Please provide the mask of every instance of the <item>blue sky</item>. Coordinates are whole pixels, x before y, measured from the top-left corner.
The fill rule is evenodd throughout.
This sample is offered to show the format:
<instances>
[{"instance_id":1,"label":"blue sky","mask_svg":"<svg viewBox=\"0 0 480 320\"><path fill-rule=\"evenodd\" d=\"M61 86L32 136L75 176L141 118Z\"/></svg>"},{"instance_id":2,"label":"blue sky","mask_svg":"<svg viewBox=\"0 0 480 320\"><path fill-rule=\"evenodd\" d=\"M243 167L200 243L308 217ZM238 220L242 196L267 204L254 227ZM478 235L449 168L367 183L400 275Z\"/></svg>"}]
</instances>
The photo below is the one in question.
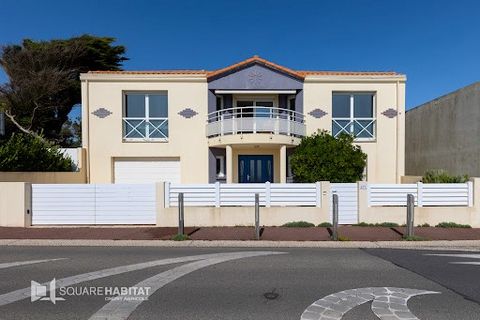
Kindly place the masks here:
<instances>
[{"instance_id":1,"label":"blue sky","mask_svg":"<svg viewBox=\"0 0 480 320\"><path fill-rule=\"evenodd\" d=\"M395 1L352 0L348 1L282 1L197 1L93 0L71 1L48 1L2 0L0 44L18 43L24 38L40 39L65 38L86 33L118 38L118 43L127 46L127 55L131 60L125 63L124 68L130 70L193 68L198 69L216 69L239 61L256 54L292 69L374 71L395 71L407 74L407 108L413 107L480 79L480 20L478 16L480 5L477 1L413 1L409 0ZM5 74L0 73L0 82L6 82Z\"/></svg>"}]
</instances>

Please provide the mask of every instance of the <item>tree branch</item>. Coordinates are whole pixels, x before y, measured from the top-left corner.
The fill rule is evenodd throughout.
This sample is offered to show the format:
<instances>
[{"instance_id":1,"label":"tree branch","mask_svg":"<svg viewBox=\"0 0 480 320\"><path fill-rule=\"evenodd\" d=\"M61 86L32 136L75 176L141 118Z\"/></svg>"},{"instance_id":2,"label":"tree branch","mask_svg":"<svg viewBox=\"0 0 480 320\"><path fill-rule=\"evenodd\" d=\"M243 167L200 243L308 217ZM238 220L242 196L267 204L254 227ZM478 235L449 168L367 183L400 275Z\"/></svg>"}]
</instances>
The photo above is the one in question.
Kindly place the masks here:
<instances>
[{"instance_id":1,"label":"tree branch","mask_svg":"<svg viewBox=\"0 0 480 320\"><path fill-rule=\"evenodd\" d=\"M7 110L5 110L4 113L17 128L21 131L25 133L33 136L44 141L46 140L41 136L35 132L26 128L24 128L21 124L16 121L15 116L14 116Z\"/></svg>"}]
</instances>

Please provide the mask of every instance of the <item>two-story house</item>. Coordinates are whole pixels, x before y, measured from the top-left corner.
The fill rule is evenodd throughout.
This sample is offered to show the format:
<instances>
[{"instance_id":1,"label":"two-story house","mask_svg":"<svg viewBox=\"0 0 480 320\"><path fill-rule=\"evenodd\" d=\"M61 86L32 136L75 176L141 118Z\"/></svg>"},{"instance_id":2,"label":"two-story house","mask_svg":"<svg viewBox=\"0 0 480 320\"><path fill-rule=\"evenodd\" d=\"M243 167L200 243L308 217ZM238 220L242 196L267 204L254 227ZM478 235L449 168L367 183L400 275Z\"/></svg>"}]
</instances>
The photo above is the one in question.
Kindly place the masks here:
<instances>
[{"instance_id":1,"label":"two-story house","mask_svg":"<svg viewBox=\"0 0 480 320\"><path fill-rule=\"evenodd\" d=\"M356 142L368 156L365 178L370 182L398 183L404 172L404 142L405 76L394 72L362 72L306 71L293 70L255 56L236 64L215 71L195 70L184 70L89 72L81 75L82 87L82 133L83 145L87 152L87 180L92 183L138 183L160 181L169 181L177 183L210 183L218 181L230 183L274 182L282 183L291 181L292 173L289 167L289 157L304 136L326 129L336 136L343 132L353 134Z\"/></svg>"}]
</instances>

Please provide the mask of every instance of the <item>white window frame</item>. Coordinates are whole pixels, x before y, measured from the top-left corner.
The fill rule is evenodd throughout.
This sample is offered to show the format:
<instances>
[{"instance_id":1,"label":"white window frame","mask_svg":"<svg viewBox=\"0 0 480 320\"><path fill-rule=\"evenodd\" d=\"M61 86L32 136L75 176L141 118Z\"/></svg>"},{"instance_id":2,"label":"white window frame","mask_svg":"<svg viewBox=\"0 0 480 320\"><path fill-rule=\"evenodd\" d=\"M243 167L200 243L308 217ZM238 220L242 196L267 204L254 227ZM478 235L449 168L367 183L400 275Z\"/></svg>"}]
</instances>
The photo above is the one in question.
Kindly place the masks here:
<instances>
[{"instance_id":1,"label":"white window frame","mask_svg":"<svg viewBox=\"0 0 480 320\"><path fill-rule=\"evenodd\" d=\"M225 156L221 155L217 155L219 156L215 156L215 170L216 178L219 179L224 179L226 178L225 165ZM220 173L217 174L217 160L220 160Z\"/></svg>"},{"instance_id":2,"label":"white window frame","mask_svg":"<svg viewBox=\"0 0 480 320\"><path fill-rule=\"evenodd\" d=\"M166 123L167 129L169 129L168 124L168 116L169 112L168 101L168 91L162 90L164 91L150 91L146 92L140 91L129 91L123 92L123 113L122 122L126 124L127 129L129 125L131 130L127 133L122 124L122 136L124 142L168 142L169 134L165 135L162 132L163 137L150 137L150 133L153 133L157 131L160 132L159 127ZM127 105L126 102L128 95L143 95L145 99L145 117L125 117ZM157 95L159 94L165 94L167 97L167 117L150 117L150 112L149 95ZM126 136L133 131L137 131L138 133L143 135L143 133L135 129L139 126L145 122L146 124L145 135L141 137L130 138ZM134 125L130 124L128 120L134 120L136 121L141 120L140 124ZM157 127L150 121L162 121Z\"/></svg>"},{"instance_id":3,"label":"white window frame","mask_svg":"<svg viewBox=\"0 0 480 320\"><path fill-rule=\"evenodd\" d=\"M335 123L343 129L338 132L335 136L336 137L343 132L347 133L354 134L354 126L356 121L361 120L370 120L372 125L372 137L355 137L354 142L369 142L376 141L376 92L358 92L352 91L346 92L336 91L332 93L332 116L333 114L333 96L338 95L350 95L350 110L349 117L332 117L332 135L333 133L333 127ZM373 108L372 113L373 117L363 118L365 117L359 118L354 116L354 95L371 95L373 100ZM335 120L343 121L347 120L349 121L347 125L343 127ZM346 132L346 128L349 127L349 132Z\"/></svg>"}]
</instances>

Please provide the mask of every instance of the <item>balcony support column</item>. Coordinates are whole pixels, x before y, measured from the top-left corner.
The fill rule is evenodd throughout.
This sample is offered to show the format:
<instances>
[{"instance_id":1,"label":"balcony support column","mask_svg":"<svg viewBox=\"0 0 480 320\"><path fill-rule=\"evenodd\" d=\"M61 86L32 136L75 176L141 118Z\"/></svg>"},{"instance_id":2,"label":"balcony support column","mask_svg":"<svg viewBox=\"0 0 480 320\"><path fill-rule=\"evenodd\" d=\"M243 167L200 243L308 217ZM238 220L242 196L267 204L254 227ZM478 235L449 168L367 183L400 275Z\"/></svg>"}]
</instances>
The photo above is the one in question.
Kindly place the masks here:
<instances>
[{"instance_id":1,"label":"balcony support column","mask_svg":"<svg viewBox=\"0 0 480 320\"><path fill-rule=\"evenodd\" d=\"M280 148L280 183L286 183L287 181L287 162L286 149L287 149L285 145L282 145Z\"/></svg>"},{"instance_id":2,"label":"balcony support column","mask_svg":"<svg viewBox=\"0 0 480 320\"><path fill-rule=\"evenodd\" d=\"M226 148L226 183L233 183L233 158L232 147L229 145L227 145Z\"/></svg>"}]
</instances>

